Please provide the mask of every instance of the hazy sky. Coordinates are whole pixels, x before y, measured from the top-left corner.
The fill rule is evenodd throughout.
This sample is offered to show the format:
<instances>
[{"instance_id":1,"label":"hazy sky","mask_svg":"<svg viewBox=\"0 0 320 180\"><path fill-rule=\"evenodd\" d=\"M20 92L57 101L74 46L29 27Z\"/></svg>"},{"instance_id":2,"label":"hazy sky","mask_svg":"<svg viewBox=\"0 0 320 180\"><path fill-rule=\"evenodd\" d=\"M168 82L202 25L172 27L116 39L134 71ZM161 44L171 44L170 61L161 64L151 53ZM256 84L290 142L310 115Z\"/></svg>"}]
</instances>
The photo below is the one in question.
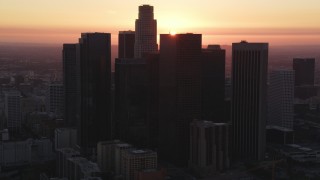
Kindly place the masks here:
<instances>
[{"instance_id":1,"label":"hazy sky","mask_svg":"<svg viewBox=\"0 0 320 180\"><path fill-rule=\"evenodd\" d=\"M158 22L158 33L167 33L171 31L175 31L179 33L191 32L203 34L203 43L214 43L227 44L245 39L251 41L265 41L275 44L320 44L320 0L284 0L147 0L143 1L139 0L87 0L0 0L0 42L25 42L48 43L76 42L81 32L90 32L94 31L105 32L109 32L113 34L113 39L112 44L117 44L116 40L118 31L125 30L134 30L134 22L138 15L138 6L144 4L149 4L154 6L155 16Z\"/></svg>"}]
</instances>

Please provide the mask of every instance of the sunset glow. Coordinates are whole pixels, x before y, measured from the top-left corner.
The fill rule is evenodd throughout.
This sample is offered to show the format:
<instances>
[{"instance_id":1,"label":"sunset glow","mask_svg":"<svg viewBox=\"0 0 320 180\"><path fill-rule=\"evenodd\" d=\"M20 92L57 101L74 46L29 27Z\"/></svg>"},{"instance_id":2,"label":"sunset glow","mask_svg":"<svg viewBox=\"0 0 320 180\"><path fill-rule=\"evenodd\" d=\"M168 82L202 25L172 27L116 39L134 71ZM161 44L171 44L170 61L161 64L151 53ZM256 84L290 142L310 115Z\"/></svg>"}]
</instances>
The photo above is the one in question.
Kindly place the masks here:
<instances>
[{"instance_id":1,"label":"sunset glow","mask_svg":"<svg viewBox=\"0 0 320 180\"><path fill-rule=\"evenodd\" d=\"M155 17L158 23L158 33L167 33L174 29L175 31L183 33L188 32L201 33L205 36L214 36L218 43L229 44L233 41L238 41L241 39L270 39L270 44L286 44L293 41L302 44L314 44L320 41L320 2L317 0L310 0L302 1L296 0L286 1L278 1L274 0L264 1L245 0L215 1L206 0L200 1L184 1L180 0L174 1L159 1L151 0L146 3L155 6ZM84 0L78 1L74 0L62 1L63 0L51 1L29 0L28 1L10 0L10 1L0 1L0 42L26 42L49 43L61 43L67 41L75 42L78 35L82 32L110 32L113 36L112 44L117 44L116 40L118 31L130 29L134 30L134 22L137 17L137 7L147 2L137 0L124 2L99 0L93 1ZM227 36L230 35L227 39L219 41ZM208 41L204 38L204 42Z\"/></svg>"}]
</instances>

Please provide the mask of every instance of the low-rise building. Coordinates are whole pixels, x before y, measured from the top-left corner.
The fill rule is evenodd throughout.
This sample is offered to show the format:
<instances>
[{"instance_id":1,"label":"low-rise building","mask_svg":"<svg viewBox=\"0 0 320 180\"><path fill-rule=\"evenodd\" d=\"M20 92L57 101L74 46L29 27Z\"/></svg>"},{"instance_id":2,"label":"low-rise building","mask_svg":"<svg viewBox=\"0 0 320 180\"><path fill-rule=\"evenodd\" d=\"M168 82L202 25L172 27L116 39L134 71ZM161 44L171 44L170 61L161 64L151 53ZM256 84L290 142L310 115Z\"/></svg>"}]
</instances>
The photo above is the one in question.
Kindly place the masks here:
<instances>
[{"instance_id":1,"label":"low-rise building","mask_svg":"<svg viewBox=\"0 0 320 180\"><path fill-rule=\"evenodd\" d=\"M90 161L85 158L81 157L71 157L73 158L68 158L67 166L68 170L68 173L66 177L68 177L69 180L74 180L94 178L97 176L99 176L100 170L100 169L97 164Z\"/></svg>"},{"instance_id":2,"label":"low-rise building","mask_svg":"<svg viewBox=\"0 0 320 180\"><path fill-rule=\"evenodd\" d=\"M32 159L31 155L32 139L28 139L24 141L5 141L0 142L0 165L6 167L25 165L31 163Z\"/></svg>"},{"instance_id":3,"label":"low-rise building","mask_svg":"<svg viewBox=\"0 0 320 180\"><path fill-rule=\"evenodd\" d=\"M208 176L214 173L222 171L230 167L229 152L229 125L226 123L214 123L210 121L204 121L194 120L190 125L190 154L189 165L192 170L198 174L202 176Z\"/></svg>"},{"instance_id":4,"label":"low-rise building","mask_svg":"<svg viewBox=\"0 0 320 180\"><path fill-rule=\"evenodd\" d=\"M142 170L152 169L156 169L157 167L157 153L153 151L149 150L144 150L130 149L125 151L122 161L122 165L123 167L125 180L134 180L137 175L138 172Z\"/></svg>"},{"instance_id":5,"label":"low-rise building","mask_svg":"<svg viewBox=\"0 0 320 180\"><path fill-rule=\"evenodd\" d=\"M77 130L74 128L57 128L54 133L55 137L55 149L56 151L61 148L73 148L76 146L77 142Z\"/></svg>"}]
</instances>

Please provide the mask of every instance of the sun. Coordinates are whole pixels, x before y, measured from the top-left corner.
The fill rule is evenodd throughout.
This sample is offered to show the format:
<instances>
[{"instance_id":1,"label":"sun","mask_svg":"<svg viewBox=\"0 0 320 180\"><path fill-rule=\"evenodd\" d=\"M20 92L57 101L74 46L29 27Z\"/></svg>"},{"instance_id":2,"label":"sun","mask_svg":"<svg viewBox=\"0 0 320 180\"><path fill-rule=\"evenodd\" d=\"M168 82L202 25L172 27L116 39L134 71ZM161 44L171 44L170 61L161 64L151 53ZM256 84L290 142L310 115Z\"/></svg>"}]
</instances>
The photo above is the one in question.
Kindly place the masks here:
<instances>
[{"instance_id":1,"label":"sun","mask_svg":"<svg viewBox=\"0 0 320 180\"><path fill-rule=\"evenodd\" d=\"M170 35L174 36L175 34L176 36L176 31L170 31Z\"/></svg>"}]
</instances>

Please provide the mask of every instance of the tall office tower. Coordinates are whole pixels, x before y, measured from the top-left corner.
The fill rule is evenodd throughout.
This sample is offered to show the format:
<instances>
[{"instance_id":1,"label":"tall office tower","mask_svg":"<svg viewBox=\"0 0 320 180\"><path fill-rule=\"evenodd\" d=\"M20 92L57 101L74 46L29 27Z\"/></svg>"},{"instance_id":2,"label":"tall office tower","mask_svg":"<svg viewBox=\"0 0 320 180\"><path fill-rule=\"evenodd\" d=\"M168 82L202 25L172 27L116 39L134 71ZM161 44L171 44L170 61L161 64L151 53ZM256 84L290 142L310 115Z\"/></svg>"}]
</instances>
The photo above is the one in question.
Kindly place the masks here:
<instances>
[{"instance_id":1,"label":"tall office tower","mask_svg":"<svg viewBox=\"0 0 320 180\"><path fill-rule=\"evenodd\" d=\"M304 58L306 59L298 58L294 58L293 61L293 70L295 70L295 86L308 85L314 85L314 83L315 77L314 79L315 73L315 59L313 58Z\"/></svg>"},{"instance_id":2,"label":"tall office tower","mask_svg":"<svg viewBox=\"0 0 320 180\"><path fill-rule=\"evenodd\" d=\"M76 103L77 104L78 104L77 93L78 93L77 82L78 82L77 78L79 78L79 74L77 71L77 48L78 44L63 44L63 49L62 53L63 57L63 76L64 96L65 118L67 124L74 127L79 119L79 116L77 119L77 113L78 115Z\"/></svg>"},{"instance_id":3,"label":"tall office tower","mask_svg":"<svg viewBox=\"0 0 320 180\"><path fill-rule=\"evenodd\" d=\"M157 103L157 94L158 90L157 81L157 72L158 54L148 54L145 58L139 59L128 59L122 58L116 59L115 68L115 102L116 136L117 138L140 147L155 147L157 140L157 112L158 108Z\"/></svg>"},{"instance_id":4,"label":"tall office tower","mask_svg":"<svg viewBox=\"0 0 320 180\"><path fill-rule=\"evenodd\" d=\"M133 149L131 150L127 150L124 154L122 161L124 161L122 163L124 171L125 180L134 180L136 175L137 175L138 171L148 169L156 169L157 167L157 153L153 151L149 150L139 150Z\"/></svg>"},{"instance_id":5,"label":"tall office tower","mask_svg":"<svg viewBox=\"0 0 320 180\"><path fill-rule=\"evenodd\" d=\"M147 104L148 92L148 88L147 79L148 77L146 69L146 63L144 59L116 59L115 66L115 110L117 138L134 145L146 147L149 143L149 125L147 117L148 108Z\"/></svg>"},{"instance_id":6,"label":"tall office tower","mask_svg":"<svg viewBox=\"0 0 320 180\"><path fill-rule=\"evenodd\" d=\"M202 34L187 34L175 34L177 35L163 34L160 35L160 48L159 71L159 146L159 157L168 161L178 166L187 167L189 156L189 139L190 122L194 119L199 119L201 115L201 48Z\"/></svg>"},{"instance_id":7,"label":"tall office tower","mask_svg":"<svg viewBox=\"0 0 320 180\"><path fill-rule=\"evenodd\" d=\"M224 93L225 85L225 56L226 58L225 50L221 49L219 45L209 45L207 49L202 49L202 57L201 59L202 65L202 119L203 119L215 122L227 122L224 116L225 110L224 106L225 102L225 97Z\"/></svg>"},{"instance_id":8,"label":"tall office tower","mask_svg":"<svg viewBox=\"0 0 320 180\"><path fill-rule=\"evenodd\" d=\"M20 92L15 90L13 91L9 91L4 93L5 97L5 114L7 121L7 126L11 133L12 132L20 132L22 123L21 101L21 99L22 97Z\"/></svg>"},{"instance_id":9,"label":"tall office tower","mask_svg":"<svg viewBox=\"0 0 320 180\"><path fill-rule=\"evenodd\" d=\"M232 48L232 77L231 81L232 85L231 110L231 120L233 128L232 147L233 153L232 153L234 160L242 160L251 161L262 160L265 156L265 133L267 114L267 80L268 58L268 43L248 43L243 41L240 43L233 43Z\"/></svg>"},{"instance_id":10,"label":"tall office tower","mask_svg":"<svg viewBox=\"0 0 320 180\"><path fill-rule=\"evenodd\" d=\"M294 58L293 61L293 70L295 70L295 89L294 94L295 92L295 98L302 99L307 99L317 95L317 88L314 86L315 82L315 59L313 58Z\"/></svg>"},{"instance_id":11,"label":"tall office tower","mask_svg":"<svg viewBox=\"0 0 320 180\"><path fill-rule=\"evenodd\" d=\"M121 31L119 32L118 41L118 58L134 58L134 54L135 36L135 31Z\"/></svg>"},{"instance_id":12,"label":"tall office tower","mask_svg":"<svg viewBox=\"0 0 320 180\"><path fill-rule=\"evenodd\" d=\"M53 114L57 117L63 117L64 113L64 89L63 84L57 83L53 83L49 85L48 90L48 112L51 113L55 113Z\"/></svg>"},{"instance_id":13,"label":"tall office tower","mask_svg":"<svg viewBox=\"0 0 320 180\"><path fill-rule=\"evenodd\" d=\"M210 121L204 121L194 120L190 125L190 152L189 167L197 173L202 176L208 176L226 169L230 167L229 152L229 125L226 123L214 123Z\"/></svg>"},{"instance_id":14,"label":"tall office tower","mask_svg":"<svg viewBox=\"0 0 320 180\"><path fill-rule=\"evenodd\" d=\"M268 125L281 127L293 130L293 120L294 110L293 112L294 104L294 71L292 70L278 69L280 70L274 70L270 73L268 93Z\"/></svg>"},{"instance_id":15,"label":"tall office tower","mask_svg":"<svg viewBox=\"0 0 320 180\"><path fill-rule=\"evenodd\" d=\"M140 58L144 56L144 54L149 53L156 53L158 48L157 41L157 21L154 19L153 6L147 5L141 5L143 6L139 6L139 17L140 18L136 19L135 26L135 36L134 57L136 58Z\"/></svg>"},{"instance_id":16,"label":"tall office tower","mask_svg":"<svg viewBox=\"0 0 320 180\"><path fill-rule=\"evenodd\" d=\"M79 124L78 137L80 141L79 144L81 148L81 153L87 156L92 154L96 148L98 141L110 140L112 137L112 126L110 109L111 103L110 104L111 88L111 44L110 33L83 33L79 41L80 47L80 88L80 117L81 119Z\"/></svg>"}]
</instances>

